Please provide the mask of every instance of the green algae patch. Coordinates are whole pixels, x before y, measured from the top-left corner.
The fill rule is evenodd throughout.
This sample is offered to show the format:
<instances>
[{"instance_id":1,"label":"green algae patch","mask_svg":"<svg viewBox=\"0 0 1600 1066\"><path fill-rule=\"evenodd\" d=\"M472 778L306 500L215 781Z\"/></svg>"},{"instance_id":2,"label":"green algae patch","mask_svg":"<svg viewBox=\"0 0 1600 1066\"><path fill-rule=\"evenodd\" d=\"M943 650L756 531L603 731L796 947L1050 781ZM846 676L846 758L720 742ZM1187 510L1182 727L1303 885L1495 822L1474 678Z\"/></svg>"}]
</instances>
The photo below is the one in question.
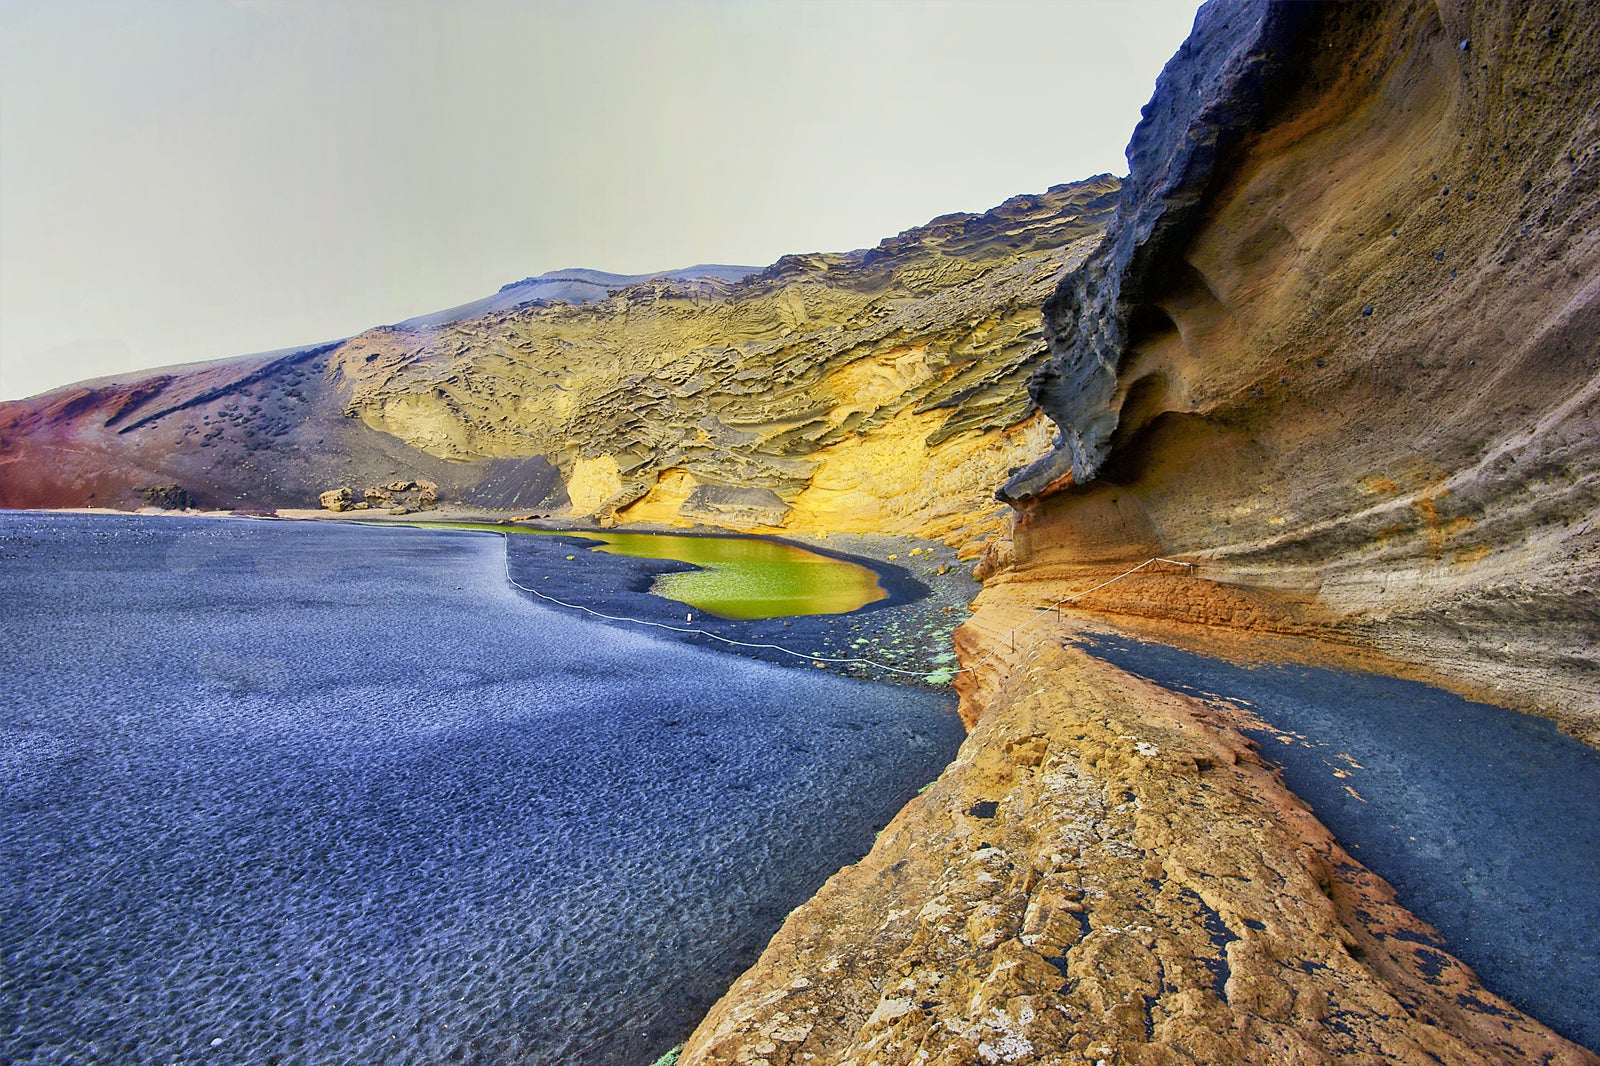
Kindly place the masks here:
<instances>
[{"instance_id":1,"label":"green algae patch","mask_svg":"<svg viewBox=\"0 0 1600 1066\"><path fill-rule=\"evenodd\" d=\"M754 537L695 537L667 534L583 533L605 543L594 549L638 558L669 559L693 564L697 570L657 576L651 591L724 619L745 620L850 612L887 597L874 571L857 564L824 556L790 544Z\"/></svg>"},{"instance_id":2,"label":"green algae patch","mask_svg":"<svg viewBox=\"0 0 1600 1066\"><path fill-rule=\"evenodd\" d=\"M678 534L545 530L518 525L479 523L438 523L453 528L489 530L510 534L572 537L601 542L591 549L636 558L672 560L692 564L695 570L657 576L650 592L723 619L743 621L810 615L847 613L888 597L875 572L866 567L772 539L749 536L691 536Z\"/></svg>"}]
</instances>

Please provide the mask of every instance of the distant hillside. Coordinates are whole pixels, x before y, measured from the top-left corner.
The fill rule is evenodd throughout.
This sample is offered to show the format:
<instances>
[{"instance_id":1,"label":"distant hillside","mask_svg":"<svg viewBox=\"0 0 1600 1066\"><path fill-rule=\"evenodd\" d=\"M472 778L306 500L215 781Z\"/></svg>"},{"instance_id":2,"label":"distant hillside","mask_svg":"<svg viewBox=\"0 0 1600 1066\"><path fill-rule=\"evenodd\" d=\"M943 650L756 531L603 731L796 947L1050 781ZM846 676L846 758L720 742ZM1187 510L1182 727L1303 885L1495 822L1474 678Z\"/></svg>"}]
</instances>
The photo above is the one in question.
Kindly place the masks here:
<instances>
[{"instance_id":1,"label":"distant hillside","mask_svg":"<svg viewBox=\"0 0 1600 1066\"><path fill-rule=\"evenodd\" d=\"M412 329L440 326L497 312L517 309L536 302L562 302L575 305L588 304L607 298L614 292L655 280L686 281L702 278L716 278L729 282L737 282L759 271L760 267L703 264L687 268L646 274L624 275L582 268L571 268L549 272L506 285L489 297L430 314L416 316L396 324L397 328Z\"/></svg>"},{"instance_id":2,"label":"distant hillside","mask_svg":"<svg viewBox=\"0 0 1600 1066\"><path fill-rule=\"evenodd\" d=\"M568 269L517 282L488 298L331 343L93 381L0 406L0 506L139 506L149 486L177 486L201 507L316 507L319 493L346 485L356 492L397 480L432 480L443 503L554 514L798 528L902 528L952 532L998 511L991 490L1010 468L1043 454L1049 439L1022 386L1044 347L1039 306L1064 270L1085 255L1114 207L1119 183L1105 176L1014 199L987 213L948 216L851 253L790 256L765 269L708 265L640 277Z\"/></svg>"}]
</instances>

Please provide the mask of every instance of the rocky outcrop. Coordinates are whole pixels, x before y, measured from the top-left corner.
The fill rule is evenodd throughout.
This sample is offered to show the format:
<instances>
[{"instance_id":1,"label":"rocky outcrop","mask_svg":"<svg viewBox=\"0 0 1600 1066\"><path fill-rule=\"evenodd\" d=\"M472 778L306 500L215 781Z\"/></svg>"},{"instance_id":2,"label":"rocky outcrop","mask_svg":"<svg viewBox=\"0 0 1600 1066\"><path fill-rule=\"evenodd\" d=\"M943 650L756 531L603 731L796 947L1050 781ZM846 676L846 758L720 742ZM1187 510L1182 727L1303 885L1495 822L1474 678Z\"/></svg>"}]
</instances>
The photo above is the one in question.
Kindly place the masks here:
<instances>
[{"instance_id":1,"label":"rocky outcrop","mask_svg":"<svg viewBox=\"0 0 1600 1066\"><path fill-rule=\"evenodd\" d=\"M692 1036L679 1065L827 1063L938 1064L1065 1063L1593 1063L1597 1061L1485 990L1470 970L1438 947L1435 935L1395 903L1392 892L1340 848L1247 742L1203 704L1165 692L1074 651L1045 641L995 666L1003 681L951 767L884 830L868 859L839 873L789 918L755 967L740 978ZM1031 610L986 612L989 640L1033 616Z\"/></svg>"},{"instance_id":2,"label":"rocky outcrop","mask_svg":"<svg viewBox=\"0 0 1600 1066\"><path fill-rule=\"evenodd\" d=\"M342 343L100 382L0 408L0 506L115 504L132 478L182 481L203 506L306 506L328 487L427 477L455 504L619 521L698 522L796 530L901 530L972 541L1002 524L1006 510L990 497L994 483L1048 448L1048 432L1021 386L1045 350L1040 305L1064 271L1089 251L1114 206L1118 182L1106 176L1013 199L985 214L946 216L856 253L789 256L763 271L711 266L645 278L569 270L519 283L486 300L374 330Z\"/></svg>"},{"instance_id":3,"label":"rocky outcrop","mask_svg":"<svg viewBox=\"0 0 1600 1066\"><path fill-rule=\"evenodd\" d=\"M1050 451L1005 482L1015 527L985 550L978 612L957 634L964 716L973 729L955 764L887 828L870 855L800 908L689 1041L682 1063L863 1063L1600 1062L1491 995L1284 788L1251 745L1207 705L1164 692L1061 646L1062 624L1037 610L1161 555L1197 566L1151 565L1072 604L1101 618L1222 649L1254 645L1417 672L1457 689L1548 714L1591 744L1600 739L1596 417L1600 410L1598 190L1600 37L1578 5L1445 3L1295 4L1215 0L1163 74L1131 145L1126 194L1106 238L1045 305L1051 352L1030 390L1058 428Z\"/></svg>"},{"instance_id":4,"label":"rocky outcrop","mask_svg":"<svg viewBox=\"0 0 1600 1066\"><path fill-rule=\"evenodd\" d=\"M1163 71L1161 82L1127 148L1130 170L1114 227L1088 261L1060 284L1046 308L1052 355L1030 380L1030 392L1059 426L1055 449L1010 479L1000 495L1007 500L1026 499L1057 485L1090 481L1103 461L1117 422L1114 409L1121 356L1130 336L1129 310L1151 286L1158 286L1170 264L1162 262L1157 250L1185 240L1202 220L1204 198L1225 160L1279 101L1298 73L1292 65L1299 36L1311 12L1310 5L1254 0L1248 3L1206 5L1199 13L1193 33Z\"/></svg>"},{"instance_id":5,"label":"rocky outcrop","mask_svg":"<svg viewBox=\"0 0 1600 1066\"><path fill-rule=\"evenodd\" d=\"M1106 611L1212 626L1301 631L1381 649L1460 689L1550 715L1576 736L1600 741L1600 452L1593 444L1600 419L1599 105L1591 87L1600 71L1600 41L1584 8L1568 4L1406 3L1314 6L1245 2L1207 5L1190 40L1168 66L1131 144L1127 193L1108 238L1045 307L1052 352L1030 387L1059 430L1051 455L1012 477L1001 493L1018 508L1011 569L996 576L1022 597L1048 597L1157 554L1199 562L1200 582L1149 579L1120 584L1095 600Z\"/></svg>"},{"instance_id":6,"label":"rocky outcrop","mask_svg":"<svg viewBox=\"0 0 1600 1066\"><path fill-rule=\"evenodd\" d=\"M382 509L394 514L409 514L438 504L438 486L431 481L399 480L383 485L372 486L363 490L359 495L348 485L321 492L318 496L319 508L337 513L357 509Z\"/></svg>"},{"instance_id":7,"label":"rocky outcrop","mask_svg":"<svg viewBox=\"0 0 1600 1066\"><path fill-rule=\"evenodd\" d=\"M159 485L142 487L135 490L147 506L168 510L185 510L193 507L193 497L179 485Z\"/></svg>"},{"instance_id":8,"label":"rocky outcrop","mask_svg":"<svg viewBox=\"0 0 1600 1066\"><path fill-rule=\"evenodd\" d=\"M318 500L321 508L335 512L340 512L350 509L355 501L354 491L348 486L342 486L338 488L325 491L319 494Z\"/></svg>"}]
</instances>

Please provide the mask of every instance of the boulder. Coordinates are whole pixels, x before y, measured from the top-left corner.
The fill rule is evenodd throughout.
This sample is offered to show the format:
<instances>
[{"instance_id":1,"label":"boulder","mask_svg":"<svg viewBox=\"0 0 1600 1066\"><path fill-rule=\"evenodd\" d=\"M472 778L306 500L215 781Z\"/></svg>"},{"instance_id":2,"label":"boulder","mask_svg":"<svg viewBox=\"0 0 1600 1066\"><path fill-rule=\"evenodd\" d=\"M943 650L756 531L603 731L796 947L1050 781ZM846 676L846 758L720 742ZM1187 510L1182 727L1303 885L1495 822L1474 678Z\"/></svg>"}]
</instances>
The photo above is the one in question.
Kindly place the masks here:
<instances>
[{"instance_id":1,"label":"boulder","mask_svg":"<svg viewBox=\"0 0 1600 1066\"><path fill-rule=\"evenodd\" d=\"M319 503L322 508L335 512L339 512L349 509L354 500L353 490L346 485L338 488L322 492L319 496Z\"/></svg>"},{"instance_id":2,"label":"boulder","mask_svg":"<svg viewBox=\"0 0 1600 1066\"><path fill-rule=\"evenodd\" d=\"M136 488L136 491L147 506L157 507L166 510L188 510L195 506L193 498L185 489L177 485L160 485Z\"/></svg>"}]
</instances>

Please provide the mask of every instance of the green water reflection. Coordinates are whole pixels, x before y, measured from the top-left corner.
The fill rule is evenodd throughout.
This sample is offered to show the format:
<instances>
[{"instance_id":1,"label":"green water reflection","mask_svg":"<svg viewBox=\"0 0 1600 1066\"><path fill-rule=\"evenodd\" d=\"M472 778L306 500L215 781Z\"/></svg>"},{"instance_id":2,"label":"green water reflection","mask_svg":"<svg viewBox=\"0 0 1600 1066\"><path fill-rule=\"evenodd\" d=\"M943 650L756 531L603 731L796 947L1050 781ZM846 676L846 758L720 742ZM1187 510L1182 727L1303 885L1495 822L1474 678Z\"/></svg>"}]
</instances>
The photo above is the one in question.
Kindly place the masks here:
<instances>
[{"instance_id":1,"label":"green water reflection","mask_svg":"<svg viewBox=\"0 0 1600 1066\"><path fill-rule=\"evenodd\" d=\"M722 618L745 620L801 615L845 613L887 597L874 572L857 564L827 557L792 545L753 537L694 537L663 534L608 533L600 550L633 557L675 559L693 564L701 569L658 576L651 592L695 607Z\"/></svg>"},{"instance_id":2,"label":"green water reflection","mask_svg":"<svg viewBox=\"0 0 1600 1066\"><path fill-rule=\"evenodd\" d=\"M577 536L602 542L592 550L638 558L667 559L690 563L699 569L657 576L650 592L724 619L749 620L804 615L846 613L887 597L874 571L854 563L828 557L791 545L759 537L705 537L655 533L577 532L547 531L512 525L461 525L468 528L493 529L505 533Z\"/></svg>"}]
</instances>

